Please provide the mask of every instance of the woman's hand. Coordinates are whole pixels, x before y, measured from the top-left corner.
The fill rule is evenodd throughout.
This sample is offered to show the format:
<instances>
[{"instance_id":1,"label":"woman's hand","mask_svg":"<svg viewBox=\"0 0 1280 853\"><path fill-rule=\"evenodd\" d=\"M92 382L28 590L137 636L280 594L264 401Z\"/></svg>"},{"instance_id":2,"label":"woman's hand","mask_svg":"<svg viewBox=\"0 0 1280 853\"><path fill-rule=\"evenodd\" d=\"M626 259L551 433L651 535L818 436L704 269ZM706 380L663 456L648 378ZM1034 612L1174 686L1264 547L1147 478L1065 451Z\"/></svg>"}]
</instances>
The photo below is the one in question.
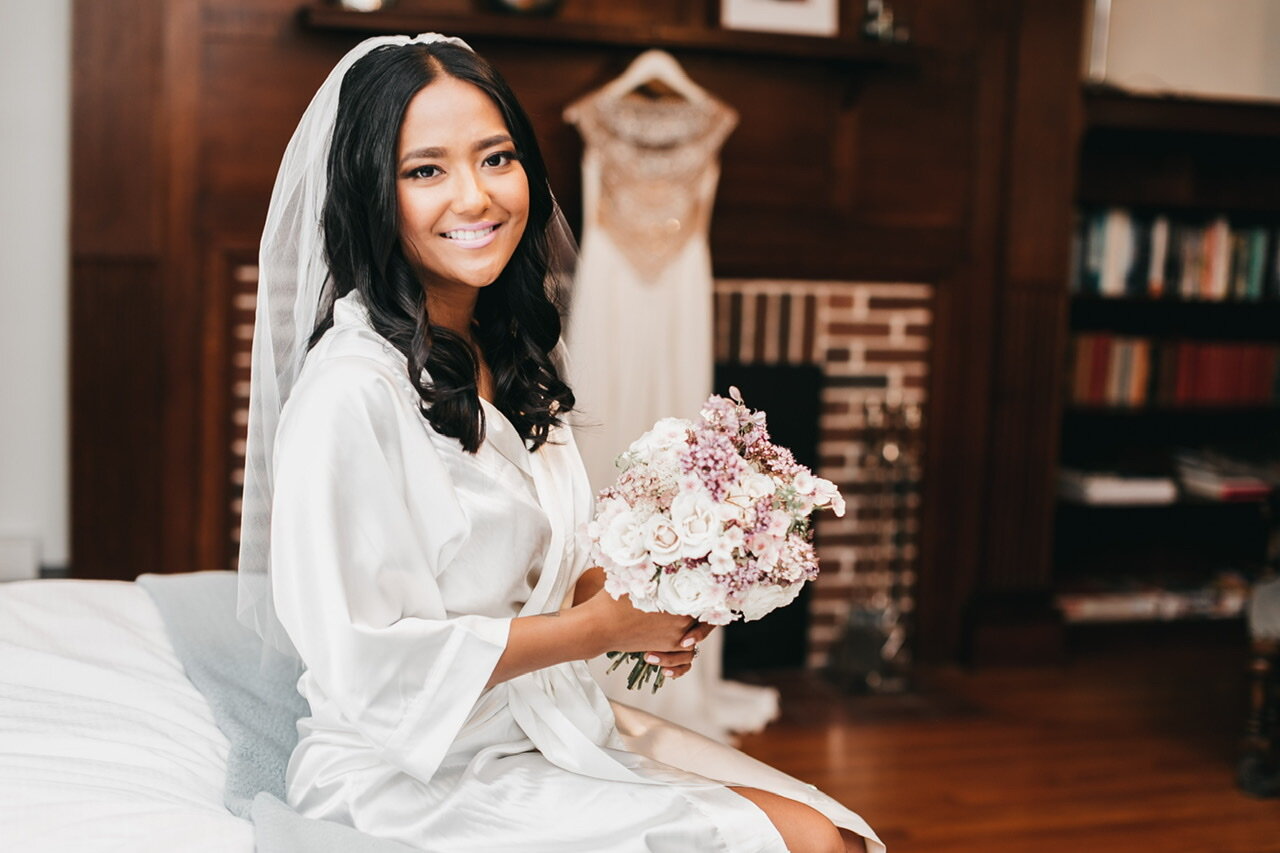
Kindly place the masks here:
<instances>
[{"instance_id":1,"label":"woman's hand","mask_svg":"<svg viewBox=\"0 0 1280 853\"><path fill-rule=\"evenodd\" d=\"M615 600L602 588L583 605L593 611L597 625L602 626L602 636L607 651L644 651L646 662L662 667L665 677L677 678L688 672L697 653L697 644L710 634L714 626L698 622L687 616L641 611L633 606L627 595Z\"/></svg>"}]
</instances>

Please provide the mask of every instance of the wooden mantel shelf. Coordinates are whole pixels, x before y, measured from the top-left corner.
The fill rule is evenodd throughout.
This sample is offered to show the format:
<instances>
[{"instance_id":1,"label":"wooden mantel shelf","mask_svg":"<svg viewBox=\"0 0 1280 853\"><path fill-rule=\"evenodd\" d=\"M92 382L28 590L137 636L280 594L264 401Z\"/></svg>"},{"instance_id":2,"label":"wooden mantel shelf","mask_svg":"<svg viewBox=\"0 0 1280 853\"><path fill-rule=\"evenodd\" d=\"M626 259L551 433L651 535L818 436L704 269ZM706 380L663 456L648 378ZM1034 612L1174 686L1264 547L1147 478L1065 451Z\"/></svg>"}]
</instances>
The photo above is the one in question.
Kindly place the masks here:
<instances>
[{"instance_id":1,"label":"wooden mantel shelf","mask_svg":"<svg viewBox=\"0 0 1280 853\"><path fill-rule=\"evenodd\" d=\"M883 44L843 38L829 38L670 25L629 27L547 18L492 14L453 15L425 14L413 11L392 9L367 13L347 11L325 2L314 2L302 8L303 22L315 29L377 33L439 32L466 38L553 43L572 45L599 45L777 57L850 65L880 66L911 65L918 63L918 50L912 45Z\"/></svg>"}]
</instances>

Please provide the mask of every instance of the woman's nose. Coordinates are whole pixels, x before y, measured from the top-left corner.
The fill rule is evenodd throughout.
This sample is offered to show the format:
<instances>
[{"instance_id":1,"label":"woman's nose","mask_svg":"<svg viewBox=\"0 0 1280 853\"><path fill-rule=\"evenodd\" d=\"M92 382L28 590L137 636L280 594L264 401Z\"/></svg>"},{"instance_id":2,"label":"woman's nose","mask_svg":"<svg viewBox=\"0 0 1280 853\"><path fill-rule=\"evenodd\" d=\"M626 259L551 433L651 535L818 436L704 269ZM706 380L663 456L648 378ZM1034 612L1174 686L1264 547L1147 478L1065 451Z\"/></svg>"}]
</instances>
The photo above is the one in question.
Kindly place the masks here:
<instances>
[{"instance_id":1,"label":"woman's nose","mask_svg":"<svg viewBox=\"0 0 1280 853\"><path fill-rule=\"evenodd\" d=\"M490 196L484 184L483 177L476 171L462 170L458 175L457 189L454 199L454 208L456 213L477 215L484 212L490 205Z\"/></svg>"}]
</instances>

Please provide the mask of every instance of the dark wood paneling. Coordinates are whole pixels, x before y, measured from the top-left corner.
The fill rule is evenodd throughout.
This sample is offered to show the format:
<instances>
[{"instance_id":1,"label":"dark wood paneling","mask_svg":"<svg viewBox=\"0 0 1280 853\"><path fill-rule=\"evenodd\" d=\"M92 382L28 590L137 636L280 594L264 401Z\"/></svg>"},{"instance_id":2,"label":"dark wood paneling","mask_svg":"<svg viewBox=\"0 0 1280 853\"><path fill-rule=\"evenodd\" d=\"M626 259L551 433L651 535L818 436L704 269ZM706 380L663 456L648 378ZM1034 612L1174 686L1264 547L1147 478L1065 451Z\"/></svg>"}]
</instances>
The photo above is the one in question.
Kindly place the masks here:
<instances>
[{"instance_id":1,"label":"dark wood paneling","mask_svg":"<svg viewBox=\"0 0 1280 853\"><path fill-rule=\"evenodd\" d=\"M107 4L96 0L77 0L73 6L73 71L75 105L72 126L71 175L73 252L85 255L135 257L158 255L163 249L166 150L162 110L158 109L164 84L164 22L158 0L121 0Z\"/></svg>"},{"instance_id":2,"label":"dark wood paneling","mask_svg":"<svg viewBox=\"0 0 1280 853\"><path fill-rule=\"evenodd\" d=\"M1055 344L1063 338L1066 325L1066 295L1059 287L1010 287L1001 299L1002 319L996 362L1000 373L992 406L989 460L991 488L999 491L988 500L988 507L999 507L998 517L989 519L983 589L1000 590L1046 587L1050 579L1050 548L1055 497L1055 471L1059 437L1058 418L1061 408L1061 384L1052 379L1062 375L1062 362Z\"/></svg>"},{"instance_id":3,"label":"dark wood paneling","mask_svg":"<svg viewBox=\"0 0 1280 853\"><path fill-rule=\"evenodd\" d=\"M162 538L162 563L154 571L179 572L216 568L199 549L199 500L204 470L201 465L201 401L203 396L201 346L204 310L200 241L194 229L199 167L202 149L198 111L202 85L198 52L190 47L200 41L200 0L165 0L165 64L163 113L167 168L164 185L165 233L163 311L165 320L161 340L165 372L163 386L163 488L165 517Z\"/></svg>"},{"instance_id":4,"label":"dark wood paneling","mask_svg":"<svg viewBox=\"0 0 1280 853\"><path fill-rule=\"evenodd\" d=\"M1076 46L1082 42L1083 3L1058 0L1031 0L1024 4L1018 46L1017 66L1013 75L1014 122L1011 133L1011 156L1008 169L1009 208L1005 254L1008 278L1020 286L1041 287L1061 293L1066 279L1071 225L1071 201L1074 195L1081 108L1078 82L1080 78L1080 53Z\"/></svg>"},{"instance_id":5,"label":"dark wood paneling","mask_svg":"<svg viewBox=\"0 0 1280 853\"><path fill-rule=\"evenodd\" d=\"M967 184L965 222L967 226L966 259L938 283L930 384L922 513L921 568L918 600L918 656L924 660L954 660L962 647L964 608L982 576L984 555L984 522L989 511L987 485L993 350L999 331L995 323L999 297L997 256L1003 222L1002 178L1007 158L1008 90L1017 31L1012 2L983 4L982 28L972 56L972 109L966 123L972 157L964 173Z\"/></svg>"},{"instance_id":6,"label":"dark wood paneling","mask_svg":"<svg viewBox=\"0 0 1280 853\"><path fill-rule=\"evenodd\" d=\"M158 263L150 259L108 258L78 258L72 268L71 331L71 472L71 564L74 576L86 578L131 578L142 572L155 571L161 564L162 518L162 439L164 367L155 343L163 336L162 286Z\"/></svg>"},{"instance_id":7,"label":"dark wood paneling","mask_svg":"<svg viewBox=\"0 0 1280 853\"><path fill-rule=\"evenodd\" d=\"M1023 661L1031 657L1051 658L1059 654L1061 636L1048 593L1061 399L1060 386L1065 356L1066 280L1079 119L1079 46L1083 24L1083 4L1041 0L1026 0L1011 7L1016 34L1012 42L1007 150L1009 161L1003 177L1002 224L996 258L995 340L982 532L981 569L969 601L971 647L977 655Z\"/></svg>"}]
</instances>

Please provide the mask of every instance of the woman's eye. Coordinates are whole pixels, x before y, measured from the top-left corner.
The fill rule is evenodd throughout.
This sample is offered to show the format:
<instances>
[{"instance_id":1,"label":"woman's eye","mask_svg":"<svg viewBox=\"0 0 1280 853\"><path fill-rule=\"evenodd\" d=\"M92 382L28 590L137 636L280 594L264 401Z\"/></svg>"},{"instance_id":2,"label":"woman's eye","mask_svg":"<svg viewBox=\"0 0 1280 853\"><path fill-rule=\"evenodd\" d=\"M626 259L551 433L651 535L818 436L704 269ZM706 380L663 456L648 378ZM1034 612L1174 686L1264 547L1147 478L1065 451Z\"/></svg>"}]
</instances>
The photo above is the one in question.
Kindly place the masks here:
<instances>
[{"instance_id":1,"label":"woman's eye","mask_svg":"<svg viewBox=\"0 0 1280 853\"><path fill-rule=\"evenodd\" d=\"M437 166L431 165L425 165L415 168L409 172L408 176L414 178L431 178L436 176L442 172Z\"/></svg>"},{"instance_id":2,"label":"woman's eye","mask_svg":"<svg viewBox=\"0 0 1280 853\"><path fill-rule=\"evenodd\" d=\"M508 164L518 159L514 151L502 151L490 155L483 160L484 165L491 167L500 167Z\"/></svg>"}]
</instances>

